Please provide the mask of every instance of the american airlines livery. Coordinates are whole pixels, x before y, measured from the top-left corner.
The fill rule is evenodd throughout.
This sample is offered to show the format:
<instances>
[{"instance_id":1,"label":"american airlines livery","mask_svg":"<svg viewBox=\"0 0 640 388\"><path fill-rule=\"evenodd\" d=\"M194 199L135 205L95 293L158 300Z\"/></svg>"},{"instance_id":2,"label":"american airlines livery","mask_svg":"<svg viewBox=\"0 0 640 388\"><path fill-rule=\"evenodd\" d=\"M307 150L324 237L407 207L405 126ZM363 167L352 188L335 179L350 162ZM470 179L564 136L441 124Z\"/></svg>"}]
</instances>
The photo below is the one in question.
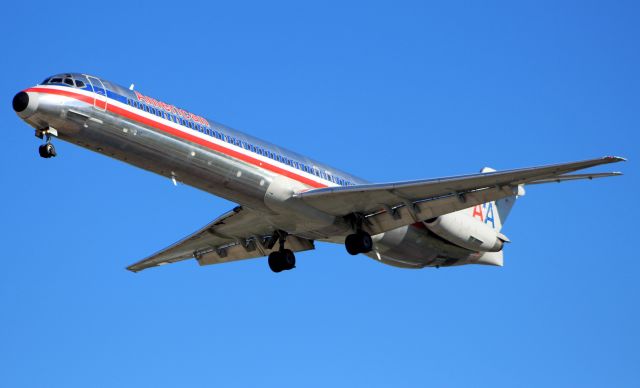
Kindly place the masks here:
<instances>
[{"instance_id":1,"label":"american airlines livery","mask_svg":"<svg viewBox=\"0 0 640 388\"><path fill-rule=\"evenodd\" d=\"M503 246L510 240L500 231L517 198L525 194L524 186L528 185L622 175L618 172L569 174L575 171L603 164L621 162L623 158L611 156L581 161L502 171L484 168L477 174L390 183L369 183L352 175L278 146L258 139L175 106L118 85L88 74L66 73L47 78L40 84L20 92L13 98L13 108L19 117L35 128L36 136L44 140L39 149L40 157L49 158L57 155L51 140L56 137L153 172L235 202L238 206L182 240L128 267L134 273L148 268L193 258L202 266L267 256L270 269L275 272L294 269L296 261L294 253L314 249L316 241L344 244L350 255L362 254L386 264L404 268L438 267L468 264L503 265Z\"/></svg>"}]
</instances>

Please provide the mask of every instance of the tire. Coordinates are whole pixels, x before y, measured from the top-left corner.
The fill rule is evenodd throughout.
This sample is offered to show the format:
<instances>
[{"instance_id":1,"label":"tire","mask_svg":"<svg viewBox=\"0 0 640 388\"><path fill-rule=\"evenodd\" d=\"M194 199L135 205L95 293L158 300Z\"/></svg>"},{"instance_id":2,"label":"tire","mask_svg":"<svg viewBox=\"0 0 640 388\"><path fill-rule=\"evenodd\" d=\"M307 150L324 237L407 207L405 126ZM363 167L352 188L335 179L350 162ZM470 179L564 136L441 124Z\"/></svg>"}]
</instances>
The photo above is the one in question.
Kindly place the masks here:
<instances>
[{"instance_id":1,"label":"tire","mask_svg":"<svg viewBox=\"0 0 640 388\"><path fill-rule=\"evenodd\" d=\"M346 237L345 241L345 245L347 252L351 255L356 255L360 253L358 241L358 235L356 234L351 234Z\"/></svg>"},{"instance_id":2,"label":"tire","mask_svg":"<svg viewBox=\"0 0 640 388\"><path fill-rule=\"evenodd\" d=\"M49 158L46 146L45 144L39 146L38 150L40 157L45 158Z\"/></svg>"},{"instance_id":3,"label":"tire","mask_svg":"<svg viewBox=\"0 0 640 388\"><path fill-rule=\"evenodd\" d=\"M290 270L294 268L295 268L296 261L294 253L290 250L286 249L282 252L281 256L282 260L282 266L283 270Z\"/></svg>"},{"instance_id":4,"label":"tire","mask_svg":"<svg viewBox=\"0 0 640 388\"><path fill-rule=\"evenodd\" d=\"M362 253L367 253L371 251L373 247L373 243L371 237L368 233L364 232L359 232L354 234L348 235L345 240L345 246L348 253L352 255L356 255Z\"/></svg>"},{"instance_id":5,"label":"tire","mask_svg":"<svg viewBox=\"0 0 640 388\"><path fill-rule=\"evenodd\" d=\"M47 152L49 156L50 157L54 157L58 154L57 153L53 144L49 143L47 144L46 145Z\"/></svg>"},{"instance_id":6,"label":"tire","mask_svg":"<svg viewBox=\"0 0 640 388\"><path fill-rule=\"evenodd\" d=\"M367 253L371 252L373 248L373 244L371 236L367 233L363 232L360 232L359 235L360 243L361 253Z\"/></svg>"},{"instance_id":7,"label":"tire","mask_svg":"<svg viewBox=\"0 0 640 388\"><path fill-rule=\"evenodd\" d=\"M281 255L279 251L274 251L269 254L268 259L268 264L270 268L274 273L278 273L282 271L284 269L281 267L282 261L280 258Z\"/></svg>"}]
</instances>

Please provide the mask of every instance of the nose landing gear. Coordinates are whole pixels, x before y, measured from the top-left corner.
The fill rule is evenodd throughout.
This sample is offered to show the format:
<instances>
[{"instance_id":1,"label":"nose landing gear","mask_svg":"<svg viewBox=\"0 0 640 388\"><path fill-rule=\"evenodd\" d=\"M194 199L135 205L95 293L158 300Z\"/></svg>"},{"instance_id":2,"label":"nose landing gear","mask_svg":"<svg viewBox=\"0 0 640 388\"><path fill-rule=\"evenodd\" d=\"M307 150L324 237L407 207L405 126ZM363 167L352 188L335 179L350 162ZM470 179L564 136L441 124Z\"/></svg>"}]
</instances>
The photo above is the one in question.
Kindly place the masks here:
<instances>
[{"instance_id":1,"label":"nose landing gear","mask_svg":"<svg viewBox=\"0 0 640 388\"><path fill-rule=\"evenodd\" d=\"M39 151L39 155L43 158L48 158L55 157L57 154L55 148L53 144L49 142L46 143L42 145L40 145L38 151Z\"/></svg>"},{"instance_id":2,"label":"nose landing gear","mask_svg":"<svg viewBox=\"0 0 640 388\"><path fill-rule=\"evenodd\" d=\"M48 128L44 130L36 130L36 136L42 139L46 139L46 143L41 145L38 150L39 154L42 158L47 158L56 157L57 153L54 146L51 141L51 136L57 136L57 131L53 128Z\"/></svg>"}]
</instances>

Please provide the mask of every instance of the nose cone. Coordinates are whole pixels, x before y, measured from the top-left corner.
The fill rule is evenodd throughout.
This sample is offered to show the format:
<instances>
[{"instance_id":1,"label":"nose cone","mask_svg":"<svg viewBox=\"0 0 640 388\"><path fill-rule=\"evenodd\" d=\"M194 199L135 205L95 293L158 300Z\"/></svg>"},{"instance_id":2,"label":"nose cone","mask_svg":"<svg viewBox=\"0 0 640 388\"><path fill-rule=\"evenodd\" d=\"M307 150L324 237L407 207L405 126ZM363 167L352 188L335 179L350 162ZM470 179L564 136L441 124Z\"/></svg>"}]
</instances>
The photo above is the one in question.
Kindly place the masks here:
<instances>
[{"instance_id":1,"label":"nose cone","mask_svg":"<svg viewBox=\"0 0 640 388\"><path fill-rule=\"evenodd\" d=\"M29 103L29 97L27 93L22 91L21 91L14 96L12 103L13 109L18 113L22 112L28 107Z\"/></svg>"}]
</instances>

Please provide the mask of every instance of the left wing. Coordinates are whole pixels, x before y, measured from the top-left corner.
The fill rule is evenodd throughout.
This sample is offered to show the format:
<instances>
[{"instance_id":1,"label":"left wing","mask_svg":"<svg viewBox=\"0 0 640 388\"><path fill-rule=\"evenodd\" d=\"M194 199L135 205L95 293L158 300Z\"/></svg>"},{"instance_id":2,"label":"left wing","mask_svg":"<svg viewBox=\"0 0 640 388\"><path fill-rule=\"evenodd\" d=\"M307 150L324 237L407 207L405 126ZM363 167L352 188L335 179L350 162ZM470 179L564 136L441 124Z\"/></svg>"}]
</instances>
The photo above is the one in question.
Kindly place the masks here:
<instances>
[{"instance_id":1,"label":"left wing","mask_svg":"<svg viewBox=\"0 0 640 388\"><path fill-rule=\"evenodd\" d=\"M273 251L276 238L273 234L275 229L262 214L239 206L221 216L201 229L180 241L128 267L128 270L135 272L148 268L176 262L192 258L196 258L200 265L205 265L222 263L266 256ZM292 235L288 235L286 240L287 248L295 252L314 249L313 241Z\"/></svg>"},{"instance_id":2,"label":"left wing","mask_svg":"<svg viewBox=\"0 0 640 388\"><path fill-rule=\"evenodd\" d=\"M541 183L619 175L620 173L565 175L571 172L599 165L624 161L624 158L611 156L583 161L461 176L384 184L372 184L314 189L295 194L296 198L321 211L339 217L347 217L351 215L360 215L363 220L362 228L372 235L473 206L518 194L518 186L525 184Z\"/></svg>"}]
</instances>

